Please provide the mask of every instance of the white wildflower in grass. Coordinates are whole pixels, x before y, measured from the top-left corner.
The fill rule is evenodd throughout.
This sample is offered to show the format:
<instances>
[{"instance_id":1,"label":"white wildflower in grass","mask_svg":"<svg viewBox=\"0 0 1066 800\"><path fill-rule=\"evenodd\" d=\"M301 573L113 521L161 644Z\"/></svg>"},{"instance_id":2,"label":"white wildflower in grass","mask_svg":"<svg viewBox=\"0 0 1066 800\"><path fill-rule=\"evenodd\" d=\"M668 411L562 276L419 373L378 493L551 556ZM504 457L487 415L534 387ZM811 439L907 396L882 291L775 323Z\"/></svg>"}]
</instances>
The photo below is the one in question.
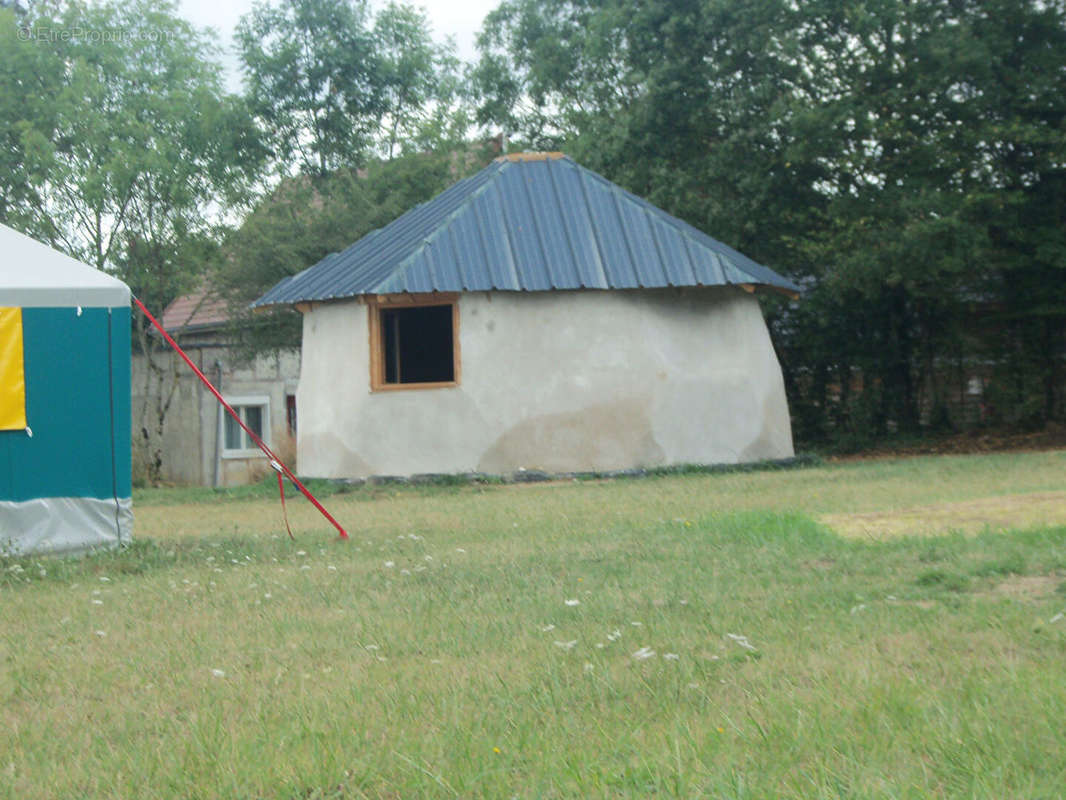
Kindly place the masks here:
<instances>
[{"instance_id":1,"label":"white wildflower in grass","mask_svg":"<svg viewBox=\"0 0 1066 800\"><path fill-rule=\"evenodd\" d=\"M729 639L745 649L752 650L756 650L755 646L750 643L746 636L730 633L725 634L725 638Z\"/></svg>"},{"instance_id":2,"label":"white wildflower in grass","mask_svg":"<svg viewBox=\"0 0 1066 800\"><path fill-rule=\"evenodd\" d=\"M220 669L212 669L211 674L216 678L225 678L225 672Z\"/></svg>"},{"instance_id":3,"label":"white wildflower in grass","mask_svg":"<svg viewBox=\"0 0 1066 800\"><path fill-rule=\"evenodd\" d=\"M387 661L387 657L380 655L377 656L377 661L382 662L383 662Z\"/></svg>"},{"instance_id":4,"label":"white wildflower in grass","mask_svg":"<svg viewBox=\"0 0 1066 800\"><path fill-rule=\"evenodd\" d=\"M106 576L100 576L99 580L102 582L110 582L110 578Z\"/></svg>"},{"instance_id":5,"label":"white wildflower in grass","mask_svg":"<svg viewBox=\"0 0 1066 800\"><path fill-rule=\"evenodd\" d=\"M1054 615L1049 621L1050 625L1051 624L1055 623L1063 619L1066 614L1061 612Z\"/></svg>"},{"instance_id":6,"label":"white wildflower in grass","mask_svg":"<svg viewBox=\"0 0 1066 800\"><path fill-rule=\"evenodd\" d=\"M851 608L849 614L854 615L866 609L867 606L864 602Z\"/></svg>"},{"instance_id":7,"label":"white wildflower in grass","mask_svg":"<svg viewBox=\"0 0 1066 800\"><path fill-rule=\"evenodd\" d=\"M643 623L638 621L631 621L631 626L637 627L641 627Z\"/></svg>"},{"instance_id":8,"label":"white wildflower in grass","mask_svg":"<svg viewBox=\"0 0 1066 800\"><path fill-rule=\"evenodd\" d=\"M555 629L556 625L550 623L540 628L541 632L549 632Z\"/></svg>"},{"instance_id":9,"label":"white wildflower in grass","mask_svg":"<svg viewBox=\"0 0 1066 800\"><path fill-rule=\"evenodd\" d=\"M655 651L646 646L645 645L631 655L636 660L644 660L652 658L656 655Z\"/></svg>"},{"instance_id":10,"label":"white wildflower in grass","mask_svg":"<svg viewBox=\"0 0 1066 800\"><path fill-rule=\"evenodd\" d=\"M590 673L594 671L594 665L590 662L586 662L583 666L583 671L586 673Z\"/></svg>"},{"instance_id":11,"label":"white wildflower in grass","mask_svg":"<svg viewBox=\"0 0 1066 800\"><path fill-rule=\"evenodd\" d=\"M300 567L300 571L308 570L312 569L310 565L305 564Z\"/></svg>"},{"instance_id":12,"label":"white wildflower in grass","mask_svg":"<svg viewBox=\"0 0 1066 800\"><path fill-rule=\"evenodd\" d=\"M466 550L463 548L456 548L456 552L459 553L466 553Z\"/></svg>"},{"instance_id":13,"label":"white wildflower in grass","mask_svg":"<svg viewBox=\"0 0 1066 800\"><path fill-rule=\"evenodd\" d=\"M91 602L95 605L103 605L103 601L99 599L92 599Z\"/></svg>"},{"instance_id":14,"label":"white wildflower in grass","mask_svg":"<svg viewBox=\"0 0 1066 800\"><path fill-rule=\"evenodd\" d=\"M369 644L365 646L365 649L369 651L375 651L380 650L379 646L375 644Z\"/></svg>"},{"instance_id":15,"label":"white wildflower in grass","mask_svg":"<svg viewBox=\"0 0 1066 800\"><path fill-rule=\"evenodd\" d=\"M330 571L337 571L337 567L331 564L327 566L327 570Z\"/></svg>"},{"instance_id":16,"label":"white wildflower in grass","mask_svg":"<svg viewBox=\"0 0 1066 800\"><path fill-rule=\"evenodd\" d=\"M577 640L563 641L555 640L554 645L560 648L568 651L574 648L577 644Z\"/></svg>"},{"instance_id":17,"label":"white wildflower in grass","mask_svg":"<svg viewBox=\"0 0 1066 800\"><path fill-rule=\"evenodd\" d=\"M307 555L306 551L300 550L296 552L297 557L298 556L305 556Z\"/></svg>"},{"instance_id":18,"label":"white wildflower in grass","mask_svg":"<svg viewBox=\"0 0 1066 800\"><path fill-rule=\"evenodd\" d=\"M680 656L676 653L665 653L662 657L666 660L675 661L679 660Z\"/></svg>"},{"instance_id":19,"label":"white wildflower in grass","mask_svg":"<svg viewBox=\"0 0 1066 800\"><path fill-rule=\"evenodd\" d=\"M605 646L605 644L601 642L598 643L594 646L598 649L603 649Z\"/></svg>"},{"instance_id":20,"label":"white wildflower in grass","mask_svg":"<svg viewBox=\"0 0 1066 800\"><path fill-rule=\"evenodd\" d=\"M565 599L565 605L571 607L576 606L580 604L580 600L576 599Z\"/></svg>"},{"instance_id":21,"label":"white wildflower in grass","mask_svg":"<svg viewBox=\"0 0 1066 800\"><path fill-rule=\"evenodd\" d=\"M405 568L400 570L400 574L403 575L408 576L412 574L410 570Z\"/></svg>"},{"instance_id":22,"label":"white wildflower in grass","mask_svg":"<svg viewBox=\"0 0 1066 800\"><path fill-rule=\"evenodd\" d=\"M607 639L612 642L616 641L620 638L622 634L621 630L616 628L615 630L607 634Z\"/></svg>"},{"instance_id":23,"label":"white wildflower in grass","mask_svg":"<svg viewBox=\"0 0 1066 800\"><path fill-rule=\"evenodd\" d=\"M427 554L424 556L424 560L427 561L432 561L433 559L434 558L430 555Z\"/></svg>"},{"instance_id":24,"label":"white wildflower in grass","mask_svg":"<svg viewBox=\"0 0 1066 800\"><path fill-rule=\"evenodd\" d=\"M386 561L383 565L387 568L392 568L396 565L394 561Z\"/></svg>"},{"instance_id":25,"label":"white wildflower in grass","mask_svg":"<svg viewBox=\"0 0 1066 800\"><path fill-rule=\"evenodd\" d=\"M91 594L94 596L99 596L101 593L101 591L99 590L92 590Z\"/></svg>"},{"instance_id":26,"label":"white wildflower in grass","mask_svg":"<svg viewBox=\"0 0 1066 800\"><path fill-rule=\"evenodd\" d=\"M680 602L681 605L686 605L688 604L688 600L684 599L680 600Z\"/></svg>"},{"instance_id":27,"label":"white wildflower in grass","mask_svg":"<svg viewBox=\"0 0 1066 800\"><path fill-rule=\"evenodd\" d=\"M270 599L272 598L272 594L268 592L263 595L264 599Z\"/></svg>"},{"instance_id":28,"label":"white wildflower in grass","mask_svg":"<svg viewBox=\"0 0 1066 800\"><path fill-rule=\"evenodd\" d=\"M414 570L416 572L421 572L426 570L428 568L424 565L415 565Z\"/></svg>"},{"instance_id":29,"label":"white wildflower in grass","mask_svg":"<svg viewBox=\"0 0 1066 800\"><path fill-rule=\"evenodd\" d=\"M94 632L97 637L103 638L107 636L107 632L103 630L97 630Z\"/></svg>"}]
</instances>

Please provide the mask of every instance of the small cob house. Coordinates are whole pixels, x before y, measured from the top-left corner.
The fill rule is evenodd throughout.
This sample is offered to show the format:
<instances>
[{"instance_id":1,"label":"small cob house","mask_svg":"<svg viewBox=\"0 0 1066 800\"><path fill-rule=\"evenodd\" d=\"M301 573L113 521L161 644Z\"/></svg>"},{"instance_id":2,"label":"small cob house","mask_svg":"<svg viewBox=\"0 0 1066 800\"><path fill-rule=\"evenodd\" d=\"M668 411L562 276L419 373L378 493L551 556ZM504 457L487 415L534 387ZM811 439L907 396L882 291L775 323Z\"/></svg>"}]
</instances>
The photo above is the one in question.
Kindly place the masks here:
<instances>
[{"instance_id":1,"label":"small cob house","mask_svg":"<svg viewBox=\"0 0 1066 800\"><path fill-rule=\"evenodd\" d=\"M543 471L565 473L788 458L794 454L782 376L755 292L767 290L796 294L796 284L557 153L507 155L342 251L281 282L255 303L257 307L291 305L303 313L302 365L297 398L301 413L297 447L300 473L315 477L352 478L389 474Z\"/></svg>"}]
</instances>

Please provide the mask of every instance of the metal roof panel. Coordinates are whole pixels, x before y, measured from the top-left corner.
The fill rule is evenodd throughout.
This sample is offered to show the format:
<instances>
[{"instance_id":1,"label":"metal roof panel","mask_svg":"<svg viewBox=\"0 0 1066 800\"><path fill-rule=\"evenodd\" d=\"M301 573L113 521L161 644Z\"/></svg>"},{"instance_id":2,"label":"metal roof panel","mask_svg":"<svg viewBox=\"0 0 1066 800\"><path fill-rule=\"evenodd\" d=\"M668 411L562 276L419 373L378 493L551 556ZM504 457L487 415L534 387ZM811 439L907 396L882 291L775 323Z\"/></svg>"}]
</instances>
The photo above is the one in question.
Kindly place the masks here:
<instances>
[{"instance_id":1,"label":"metal roof panel","mask_svg":"<svg viewBox=\"0 0 1066 800\"><path fill-rule=\"evenodd\" d=\"M281 281L253 305L264 306L383 293L446 291L598 289L755 283L797 292L798 285L559 154L515 154L497 161L337 253L330 254L309 269Z\"/></svg>"}]
</instances>

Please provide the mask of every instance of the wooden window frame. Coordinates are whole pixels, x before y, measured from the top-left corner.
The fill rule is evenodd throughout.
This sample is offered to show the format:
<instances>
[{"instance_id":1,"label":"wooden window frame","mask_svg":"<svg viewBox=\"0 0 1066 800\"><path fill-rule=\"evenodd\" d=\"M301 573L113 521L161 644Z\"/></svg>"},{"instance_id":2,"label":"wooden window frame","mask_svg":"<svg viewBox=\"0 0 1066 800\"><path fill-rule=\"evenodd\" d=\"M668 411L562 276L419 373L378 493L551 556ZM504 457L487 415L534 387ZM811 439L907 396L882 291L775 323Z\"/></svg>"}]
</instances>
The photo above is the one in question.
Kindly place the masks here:
<instances>
[{"instance_id":1,"label":"wooden window frame","mask_svg":"<svg viewBox=\"0 0 1066 800\"><path fill-rule=\"evenodd\" d=\"M372 392L379 392L451 388L459 386L461 378L461 362L459 328L459 293L434 293L405 294L368 296L365 300L368 310L370 360L370 388ZM452 309L452 329L453 381L409 383L385 383L384 345L381 328L381 316L383 311L399 308L409 308L450 305Z\"/></svg>"}]
</instances>

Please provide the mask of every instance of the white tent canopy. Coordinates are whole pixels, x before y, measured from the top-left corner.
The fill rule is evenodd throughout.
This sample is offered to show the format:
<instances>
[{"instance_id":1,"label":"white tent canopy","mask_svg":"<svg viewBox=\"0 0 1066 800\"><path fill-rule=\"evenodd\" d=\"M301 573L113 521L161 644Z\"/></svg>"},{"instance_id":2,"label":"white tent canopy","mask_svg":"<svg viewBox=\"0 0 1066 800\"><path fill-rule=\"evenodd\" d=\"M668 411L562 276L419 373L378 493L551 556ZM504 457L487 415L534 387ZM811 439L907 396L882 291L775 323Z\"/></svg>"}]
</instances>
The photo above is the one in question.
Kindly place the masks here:
<instances>
[{"instance_id":1,"label":"white tent canopy","mask_svg":"<svg viewBox=\"0 0 1066 800\"><path fill-rule=\"evenodd\" d=\"M30 307L124 307L130 304L130 290L123 282L101 271L80 262L0 223L0 306Z\"/></svg>"}]
</instances>

